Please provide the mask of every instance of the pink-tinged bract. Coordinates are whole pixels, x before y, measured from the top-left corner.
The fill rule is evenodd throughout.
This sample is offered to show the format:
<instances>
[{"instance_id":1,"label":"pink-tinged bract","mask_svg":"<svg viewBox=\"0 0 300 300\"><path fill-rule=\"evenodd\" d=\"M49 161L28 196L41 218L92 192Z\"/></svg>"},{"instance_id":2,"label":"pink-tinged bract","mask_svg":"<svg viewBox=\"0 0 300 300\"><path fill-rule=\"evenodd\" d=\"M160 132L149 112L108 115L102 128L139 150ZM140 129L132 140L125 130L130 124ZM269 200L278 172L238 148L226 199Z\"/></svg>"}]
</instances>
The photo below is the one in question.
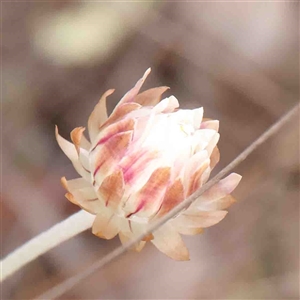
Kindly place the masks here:
<instances>
[{"instance_id":1,"label":"pink-tinged bract","mask_svg":"<svg viewBox=\"0 0 300 300\"><path fill-rule=\"evenodd\" d=\"M169 87L157 87L139 93L141 87L150 72L149 68L132 89L126 93L109 117L106 111L106 98L115 91L109 90L103 94L90 116L88 122L89 141L84 137L84 127L75 128L71 133L72 144L60 136L56 126L56 138L59 145L81 177L77 179L68 180L64 177L60 180L67 191L66 198L83 209L95 215L92 231L96 236L106 239L111 239L119 235L121 242L125 243L143 233L152 222L162 217L178 204L197 190L207 181L212 170L219 160L220 155L217 147L219 122L215 120L203 119L203 108L189 110L179 109L179 102L173 95L161 100L163 94ZM141 250L149 240L161 251L175 260L189 260L189 253L180 235L191 235L201 233L205 227L209 227L221 221L227 213L226 209L235 201L230 194L238 184L241 178L238 174L232 173L208 190L185 210L170 220L134 247L137 252Z\"/></svg>"}]
</instances>

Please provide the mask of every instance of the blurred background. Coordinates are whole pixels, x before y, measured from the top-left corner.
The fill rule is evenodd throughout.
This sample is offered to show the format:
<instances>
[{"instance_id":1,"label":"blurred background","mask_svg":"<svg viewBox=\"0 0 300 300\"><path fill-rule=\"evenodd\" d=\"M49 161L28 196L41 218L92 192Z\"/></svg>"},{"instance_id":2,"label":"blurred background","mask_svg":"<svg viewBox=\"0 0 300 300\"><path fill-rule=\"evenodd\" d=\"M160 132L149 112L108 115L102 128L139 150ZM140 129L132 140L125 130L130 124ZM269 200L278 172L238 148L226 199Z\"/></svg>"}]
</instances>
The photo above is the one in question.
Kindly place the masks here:
<instances>
[{"instance_id":1,"label":"blurred background","mask_svg":"<svg viewBox=\"0 0 300 300\"><path fill-rule=\"evenodd\" d=\"M89 115L102 93L112 87L117 91L109 98L109 113L125 92L132 87L149 66L153 70L143 89L167 84L171 89L167 95L175 94L183 108L204 107L206 117L220 120L221 139L219 143L221 160L215 172L224 167L271 125L299 101L299 2L231 2L221 3L140 1L136 2L2 2L2 205L2 257L36 235L77 211L76 207L64 198L65 191L60 184L60 177L74 178L78 177L69 161L58 147L54 137L54 124L58 125L63 136L67 138L74 127L85 126ZM64 295L59 299L299 299L299 116L296 116L274 136L252 154L233 171L244 176L234 195L239 202L231 207L228 216L219 224L194 237L183 237L191 253L191 262L175 262L160 253L150 243L141 253L129 252L90 277ZM2 299L30 299L95 262L121 244L117 238L110 241L100 240L87 231L58 247L29 264L7 280L2 287Z\"/></svg>"}]
</instances>

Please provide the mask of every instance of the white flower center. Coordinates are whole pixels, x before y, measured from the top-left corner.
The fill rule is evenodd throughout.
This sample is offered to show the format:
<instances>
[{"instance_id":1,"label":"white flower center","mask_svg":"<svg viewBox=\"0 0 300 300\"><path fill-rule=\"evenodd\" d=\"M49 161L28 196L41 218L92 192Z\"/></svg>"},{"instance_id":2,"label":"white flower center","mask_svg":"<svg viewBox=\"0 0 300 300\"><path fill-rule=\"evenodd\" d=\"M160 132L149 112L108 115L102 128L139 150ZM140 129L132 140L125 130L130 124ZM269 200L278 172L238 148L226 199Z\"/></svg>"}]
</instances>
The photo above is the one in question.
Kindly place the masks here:
<instances>
[{"instance_id":1,"label":"white flower center","mask_svg":"<svg viewBox=\"0 0 300 300\"><path fill-rule=\"evenodd\" d=\"M153 126L149 132L149 133L142 145L144 147L149 149L158 150L162 155L166 164L172 166L176 160L183 159L191 153L192 138L195 131L193 125L185 122L179 121L175 118L171 118L173 116L164 114L165 115L158 115L155 120Z\"/></svg>"}]
</instances>

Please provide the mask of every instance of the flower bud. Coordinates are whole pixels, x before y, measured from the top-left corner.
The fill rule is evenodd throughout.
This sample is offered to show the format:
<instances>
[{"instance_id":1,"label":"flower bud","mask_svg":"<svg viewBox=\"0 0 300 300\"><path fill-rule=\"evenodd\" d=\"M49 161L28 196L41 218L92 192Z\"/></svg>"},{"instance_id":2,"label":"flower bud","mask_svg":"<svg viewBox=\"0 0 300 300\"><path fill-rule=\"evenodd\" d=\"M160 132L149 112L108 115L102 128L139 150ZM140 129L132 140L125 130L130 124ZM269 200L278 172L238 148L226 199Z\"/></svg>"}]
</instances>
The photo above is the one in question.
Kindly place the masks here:
<instances>
[{"instance_id":1,"label":"flower bud","mask_svg":"<svg viewBox=\"0 0 300 300\"><path fill-rule=\"evenodd\" d=\"M150 68L136 84L120 101L108 118L106 110L106 98L115 90L108 90L101 98L89 117L88 124L89 142L83 135L85 128L81 127L75 128L71 133L72 144L60 136L56 126L56 136L58 144L71 161L81 178L66 181L65 176L60 180L67 191L66 198L83 209L96 215L92 230L96 236L106 239L111 239L119 235L121 242L125 243L144 232L150 223L160 218L202 186L208 180L210 173L219 160L219 151L217 147L219 121L203 119L203 108L189 110L179 109L178 100L173 96L161 100L163 94L169 87L157 87L139 93L141 86L150 72ZM135 246L135 250L140 251L147 241L151 241L159 250L175 260L189 260L189 254L179 234L193 235L202 232L204 228L211 226L221 221L227 213L224 209L228 208L235 200L229 195L239 183L241 176L233 173L208 190L185 210L170 220L153 233Z\"/></svg>"}]
</instances>

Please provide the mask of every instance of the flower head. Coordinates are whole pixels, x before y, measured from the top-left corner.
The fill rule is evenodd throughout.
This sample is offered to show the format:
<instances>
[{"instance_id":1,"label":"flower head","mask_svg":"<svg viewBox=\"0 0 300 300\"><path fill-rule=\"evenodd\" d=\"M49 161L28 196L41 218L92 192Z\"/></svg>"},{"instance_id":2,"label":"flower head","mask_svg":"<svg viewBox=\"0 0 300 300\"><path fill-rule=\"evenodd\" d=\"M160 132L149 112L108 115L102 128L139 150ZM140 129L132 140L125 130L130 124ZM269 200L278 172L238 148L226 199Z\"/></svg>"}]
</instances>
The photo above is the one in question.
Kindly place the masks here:
<instances>
[{"instance_id":1,"label":"flower head","mask_svg":"<svg viewBox=\"0 0 300 300\"><path fill-rule=\"evenodd\" d=\"M60 180L67 191L66 198L87 211L96 215L92 230L95 235L105 239L111 239L118 234L123 244L145 231L148 225L164 215L203 185L208 179L211 171L219 160L219 152L216 145L219 139L218 127L219 121L203 119L203 108L191 110L178 109L179 105L177 99L173 96L160 100L167 87L159 87L147 90L139 94L140 88L150 72L150 68L136 84L120 101L108 118L106 110L106 98L115 90L109 90L103 95L91 114L88 121L89 142L83 135L85 128L81 127L75 128L71 133L72 144L60 136L56 127L56 136L58 144L71 161L81 178L66 181L65 176ZM214 225L223 219L228 212L224 210L235 201L230 195L241 179L240 175L233 173L208 190L184 211L170 220L159 229L135 246L135 250L140 251L147 241L151 241L158 249L175 260L189 260L189 253L182 240L180 234L193 235L202 232L204 228Z\"/></svg>"}]
</instances>

